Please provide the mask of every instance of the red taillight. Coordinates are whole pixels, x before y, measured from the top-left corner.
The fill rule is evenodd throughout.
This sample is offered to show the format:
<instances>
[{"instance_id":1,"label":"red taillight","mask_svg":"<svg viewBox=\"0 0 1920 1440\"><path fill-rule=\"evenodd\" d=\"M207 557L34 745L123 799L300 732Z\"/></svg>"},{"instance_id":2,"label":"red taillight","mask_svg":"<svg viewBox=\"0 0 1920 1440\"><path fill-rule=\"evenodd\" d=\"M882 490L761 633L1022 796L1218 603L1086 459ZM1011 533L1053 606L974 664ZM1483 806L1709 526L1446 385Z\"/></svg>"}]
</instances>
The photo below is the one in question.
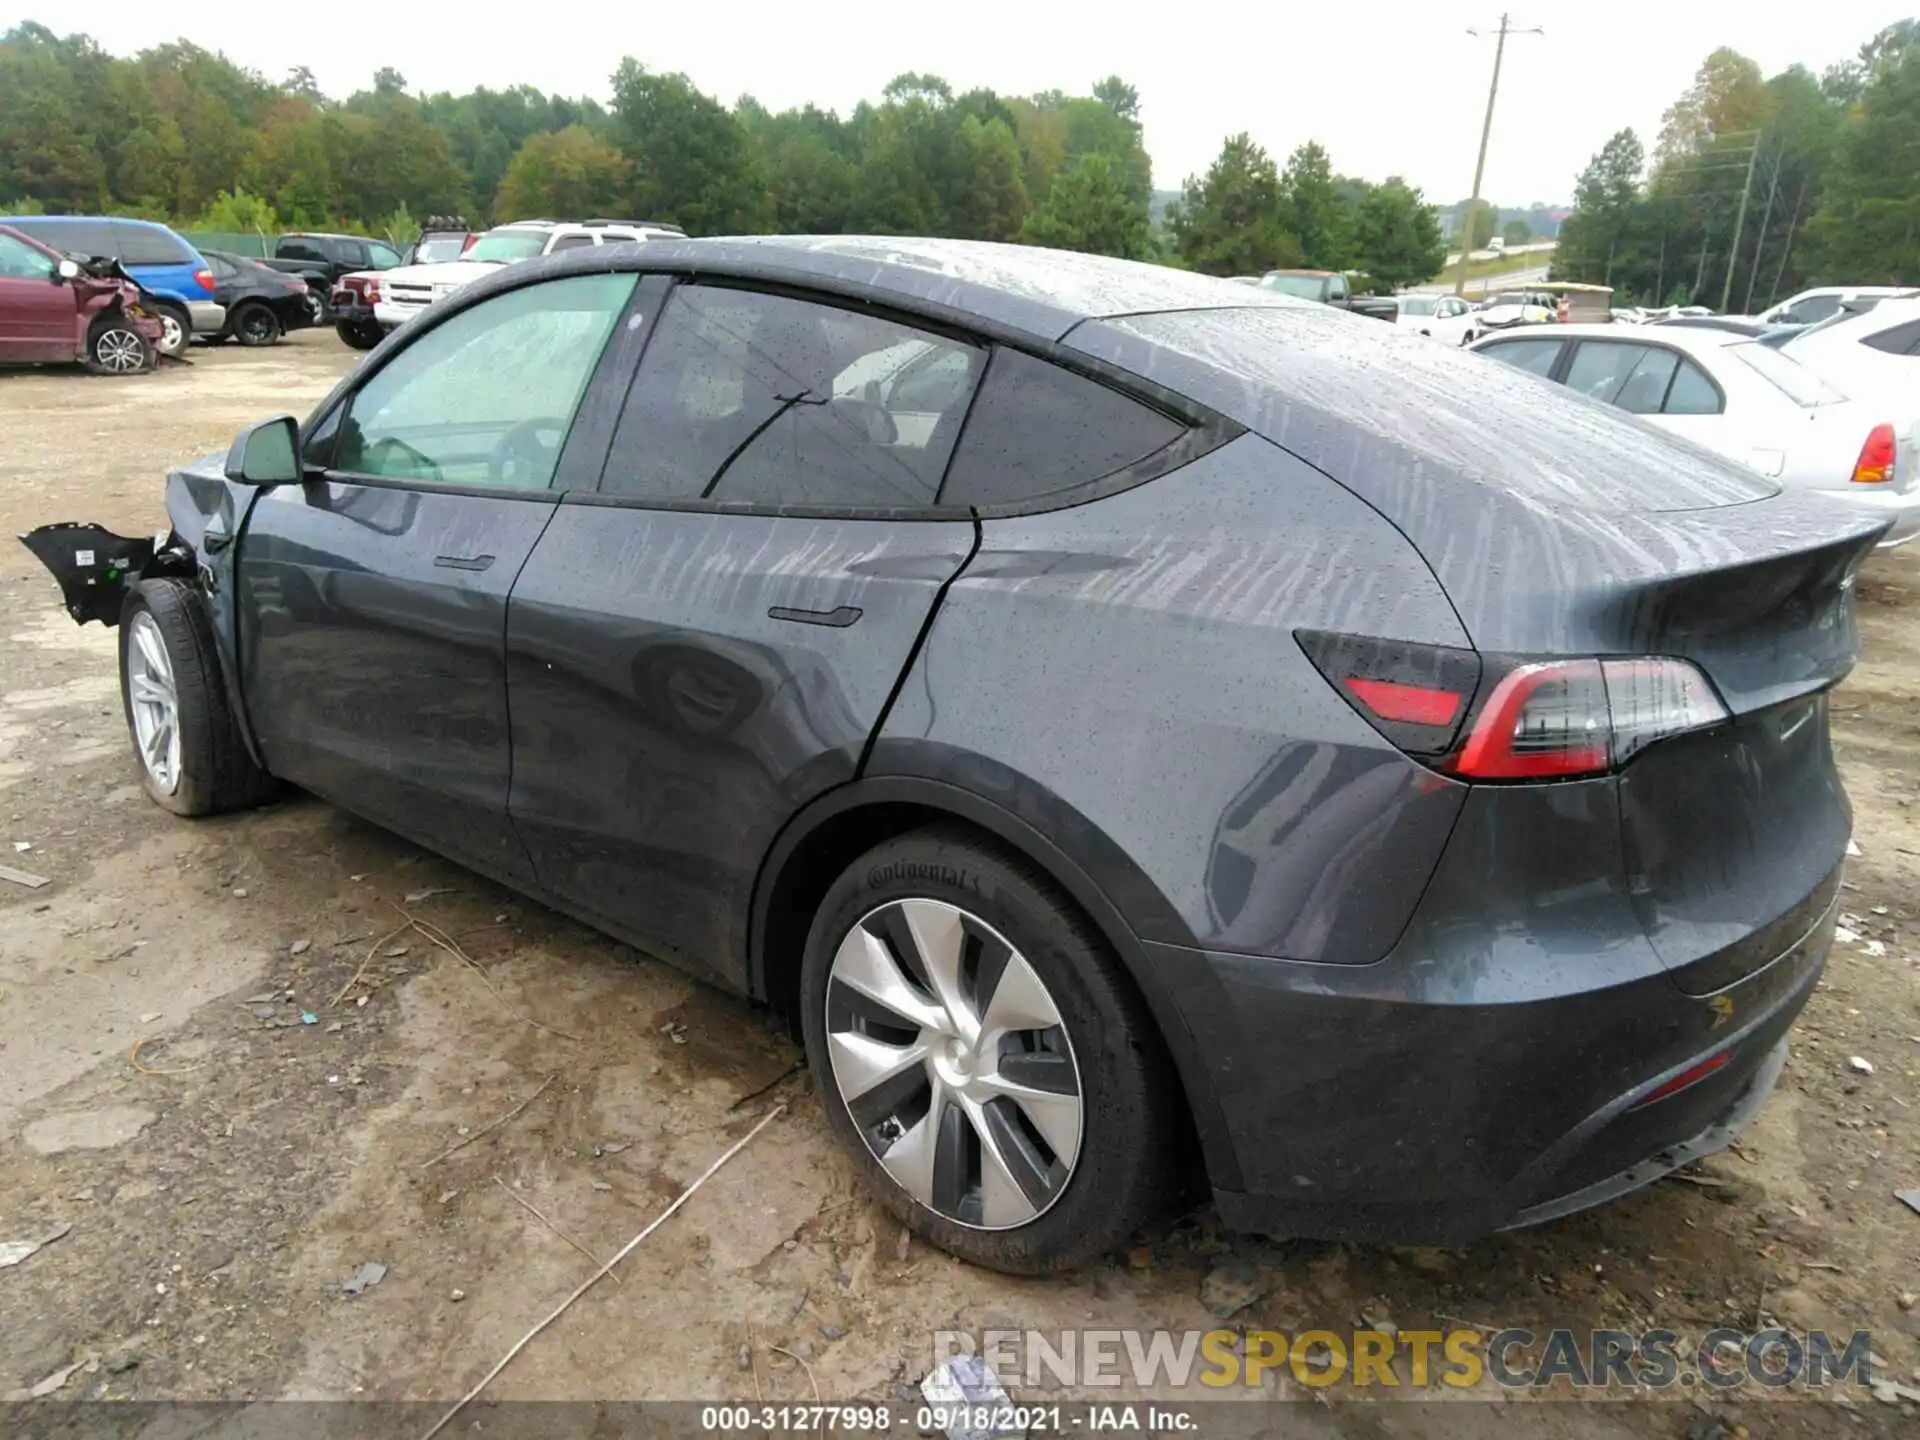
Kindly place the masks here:
<instances>
[{"instance_id":1,"label":"red taillight","mask_svg":"<svg viewBox=\"0 0 1920 1440\"><path fill-rule=\"evenodd\" d=\"M1392 681L1349 676L1344 682L1348 690L1368 709L1382 719L1424 726L1450 726L1460 712L1463 698L1458 692Z\"/></svg>"},{"instance_id":2,"label":"red taillight","mask_svg":"<svg viewBox=\"0 0 1920 1440\"><path fill-rule=\"evenodd\" d=\"M1474 719L1459 754L1443 768L1473 779L1519 779L1562 777L1603 772L1621 766L1646 745L1668 736L1713 725L1727 718L1727 711L1698 669L1685 661L1663 658L1620 660L1572 660L1519 665L1500 680Z\"/></svg>"},{"instance_id":3,"label":"red taillight","mask_svg":"<svg viewBox=\"0 0 1920 1440\"><path fill-rule=\"evenodd\" d=\"M1896 458L1896 434L1890 424L1880 424L1873 428L1862 447L1851 477L1853 483L1881 483L1891 480L1894 475Z\"/></svg>"},{"instance_id":4,"label":"red taillight","mask_svg":"<svg viewBox=\"0 0 1920 1440\"><path fill-rule=\"evenodd\" d=\"M203 268L195 272L194 277L196 284L205 291L209 293L213 292L215 288L215 280L211 270Z\"/></svg>"},{"instance_id":5,"label":"red taillight","mask_svg":"<svg viewBox=\"0 0 1920 1440\"><path fill-rule=\"evenodd\" d=\"M463 254L475 244L479 236L473 232L466 235L463 243L461 253Z\"/></svg>"},{"instance_id":6,"label":"red taillight","mask_svg":"<svg viewBox=\"0 0 1920 1440\"><path fill-rule=\"evenodd\" d=\"M1732 1051L1723 1051L1687 1069L1639 1099L1630 1109L1637 1109L1669 1097L1693 1086L1727 1065L1732 1057Z\"/></svg>"},{"instance_id":7,"label":"red taillight","mask_svg":"<svg viewBox=\"0 0 1920 1440\"><path fill-rule=\"evenodd\" d=\"M1641 749L1658 739L1720 723L1728 713L1702 672L1686 661L1668 658L1534 660L1368 637L1302 630L1295 637L1316 668L1373 727L1405 753L1448 773L1472 780L1541 780L1605 773L1623 766Z\"/></svg>"},{"instance_id":8,"label":"red taillight","mask_svg":"<svg viewBox=\"0 0 1920 1440\"><path fill-rule=\"evenodd\" d=\"M1586 773L1607 769L1609 729L1605 686L1597 660L1523 665L1507 674L1494 689L1450 769L1459 774L1484 779L1542 778Z\"/></svg>"}]
</instances>

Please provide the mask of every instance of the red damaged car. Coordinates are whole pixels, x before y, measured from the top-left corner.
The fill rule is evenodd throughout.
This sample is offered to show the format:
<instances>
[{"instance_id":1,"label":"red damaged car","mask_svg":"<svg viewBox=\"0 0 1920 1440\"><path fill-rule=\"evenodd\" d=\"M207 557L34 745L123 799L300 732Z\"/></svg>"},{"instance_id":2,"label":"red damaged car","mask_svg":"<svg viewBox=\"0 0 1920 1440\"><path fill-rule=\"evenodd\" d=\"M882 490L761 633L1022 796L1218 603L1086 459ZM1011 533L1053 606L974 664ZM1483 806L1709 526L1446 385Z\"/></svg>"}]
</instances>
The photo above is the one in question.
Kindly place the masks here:
<instances>
[{"instance_id":1,"label":"red damaged car","mask_svg":"<svg viewBox=\"0 0 1920 1440\"><path fill-rule=\"evenodd\" d=\"M81 362L96 373L127 374L153 366L162 329L159 319L140 305L141 288L111 261L84 265L10 228L0 225L0 365Z\"/></svg>"}]
</instances>

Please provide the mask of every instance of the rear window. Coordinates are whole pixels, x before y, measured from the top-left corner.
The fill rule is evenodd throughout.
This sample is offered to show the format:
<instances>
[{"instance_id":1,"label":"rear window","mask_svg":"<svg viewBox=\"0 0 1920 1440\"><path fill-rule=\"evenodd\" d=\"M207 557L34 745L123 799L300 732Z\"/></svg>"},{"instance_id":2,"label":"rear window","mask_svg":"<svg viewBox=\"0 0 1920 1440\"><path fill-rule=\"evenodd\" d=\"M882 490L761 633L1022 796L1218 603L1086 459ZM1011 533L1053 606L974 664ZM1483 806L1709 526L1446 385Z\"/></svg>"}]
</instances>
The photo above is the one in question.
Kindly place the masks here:
<instances>
[{"instance_id":1,"label":"rear window","mask_svg":"<svg viewBox=\"0 0 1920 1440\"><path fill-rule=\"evenodd\" d=\"M1842 401L1847 398L1781 351L1747 341L1727 347L1727 353L1742 361L1803 408L1813 408Z\"/></svg>"},{"instance_id":2,"label":"rear window","mask_svg":"<svg viewBox=\"0 0 1920 1440\"><path fill-rule=\"evenodd\" d=\"M121 261L127 265L192 265L197 263L197 255L186 243L166 229L117 222L115 227L119 236Z\"/></svg>"},{"instance_id":3,"label":"rear window","mask_svg":"<svg viewBox=\"0 0 1920 1440\"><path fill-rule=\"evenodd\" d=\"M1883 330L1864 338L1860 343L1884 352L1899 355L1920 354L1920 319L1915 319Z\"/></svg>"},{"instance_id":4,"label":"rear window","mask_svg":"<svg viewBox=\"0 0 1920 1440\"><path fill-rule=\"evenodd\" d=\"M1204 404L1208 402L1364 495L1426 493L1438 473L1539 503L1602 512L1681 511L1744 503L1778 493L1778 487L1749 469L1673 439L1634 418L1470 353L1431 344L1396 327L1358 322L1336 310L1252 307L1118 317L1074 338L1092 351L1099 330L1134 336L1161 347L1154 378Z\"/></svg>"}]
</instances>

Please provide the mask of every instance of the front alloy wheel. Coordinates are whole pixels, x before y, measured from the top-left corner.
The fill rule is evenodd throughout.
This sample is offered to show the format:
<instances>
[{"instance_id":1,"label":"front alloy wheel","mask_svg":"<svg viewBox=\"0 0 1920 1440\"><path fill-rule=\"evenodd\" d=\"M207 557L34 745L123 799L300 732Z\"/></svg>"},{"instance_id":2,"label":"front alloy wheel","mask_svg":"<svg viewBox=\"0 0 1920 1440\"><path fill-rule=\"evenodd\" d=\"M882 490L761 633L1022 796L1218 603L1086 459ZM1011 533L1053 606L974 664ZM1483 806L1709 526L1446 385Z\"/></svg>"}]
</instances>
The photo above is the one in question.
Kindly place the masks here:
<instances>
[{"instance_id":1,"label":"front alloy wheel","mask_svg":"<svg viewBox=\"0 0 1920 1440\"><path fill-rule=\"evenodd\" d=\"M130 620L126 649L126 693L136 748L152 789L160 795L171 796L178 790L181 772L181 752L179 706L174 671L163 636L150 610L139 610Z\"/></svg>"},{"instance_id":2,"label":"front alloy wheel","mask_svg":"<svg viewBox=\"0 0 1920 1440\"><path fill-rule=\"evenodd\" d=\"M833 1079L872 1156L915 1201L952 1222L979 1229L1002 1230L1030 1223L1054 1204L1075 1171L1085 1123L1081 1079L1057 1004L1030 963L984 920L948 903L913 898L874 909L849 931L833 956L827 996L826 1034Z\"/></svg>"},{"instance_id":3,"label":"front alloy wheel","mask_svg":"<svg viewBox=\"0 0 1920 1440\"><path fill-rule=\"evenodd\" d=\"M191 333L188 322L183 313L172 308L163 306L157 309L156 316L162 327L162 334L158 346L159 352L170 357L178 356L185 350Z\"/></svg>"}]
</instances>

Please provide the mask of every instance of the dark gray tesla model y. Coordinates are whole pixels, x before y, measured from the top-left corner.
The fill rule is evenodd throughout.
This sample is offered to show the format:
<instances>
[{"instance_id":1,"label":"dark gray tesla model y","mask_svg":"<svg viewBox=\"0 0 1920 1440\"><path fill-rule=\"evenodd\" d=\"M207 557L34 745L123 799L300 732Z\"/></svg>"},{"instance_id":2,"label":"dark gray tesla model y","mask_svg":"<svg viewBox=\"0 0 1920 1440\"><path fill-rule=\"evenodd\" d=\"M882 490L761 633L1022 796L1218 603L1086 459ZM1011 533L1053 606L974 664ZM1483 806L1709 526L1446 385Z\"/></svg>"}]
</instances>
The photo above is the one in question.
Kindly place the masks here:
<instances>
[{"instance_id":1,"label":"dark gray tesla model y","mask_svg":"<svg viewBox=\"0 0 1920 1440\"><path fill-rule=\"evenodd\" d=\"M1856 656L1852 584L1879 530L1531 376L1288 297L1144 265L991 244L833 237L614 246L511 267L432 309L373 352L303 424L272 419L169 481L170 529L147 541L61 524L28 535L78 619L119 625L127 721L153 798L188 816L257 802L289 781L795 1019L832 1128L884 1199L926 1239L987 1266L1043 1272L1111 1248L1202 1173L1229 1224L1277 1233L1455 1240L1593 1205L1726 1143L1767 1095L1828 948L1851 819L1830 751L1827 696Z\"/></svg>"}]
</instances>

